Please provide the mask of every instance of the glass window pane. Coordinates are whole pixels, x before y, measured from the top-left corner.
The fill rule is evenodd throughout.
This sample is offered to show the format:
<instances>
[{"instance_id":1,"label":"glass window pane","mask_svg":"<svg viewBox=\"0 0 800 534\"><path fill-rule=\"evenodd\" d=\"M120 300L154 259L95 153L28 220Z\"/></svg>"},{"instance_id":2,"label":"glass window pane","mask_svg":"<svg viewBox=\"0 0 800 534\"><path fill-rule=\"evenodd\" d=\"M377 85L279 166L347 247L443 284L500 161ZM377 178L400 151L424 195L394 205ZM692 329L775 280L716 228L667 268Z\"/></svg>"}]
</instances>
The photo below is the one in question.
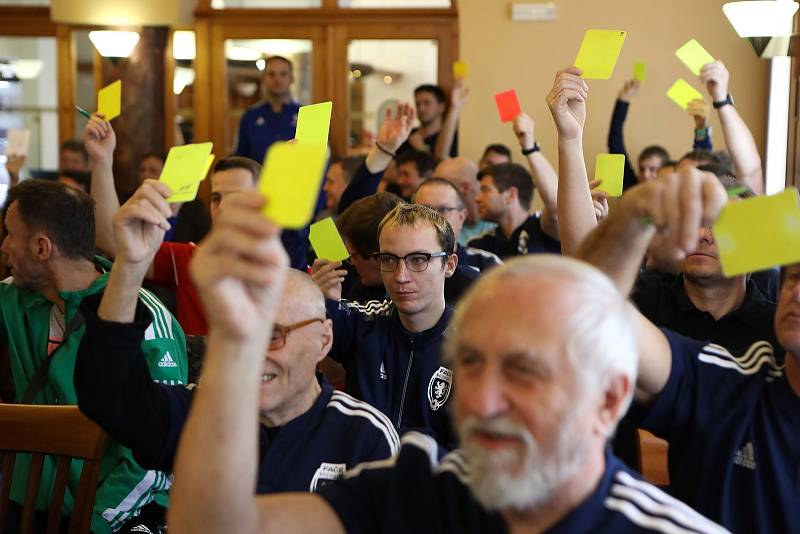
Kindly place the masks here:
<instances>
[{"instance_id":1,"label":"glass window pane","mask_svg":"<svg viewBox=\"0 0 800 534\"><path fill-rule=\"evenodd\" d=\"M239 122L241 117L248 108L264 101L267 89L264 83L265 58L276 55L283 56L293 63L294 81L290 89L293 100L305 104L312 102L312 39L234 39L225 41L225 50L227 62L228 108L225 152L232 152L236 146Z\"/></svg>"},{"instance_id":2,"label":"glass window pane","mask_svg":"<svg viewBox=\"0 0 800 534\"><path fill-rule=\"evenodd\" d=\"M340 7L347 8L447 8L451 7L451 0L338 0Z\"/></svg>"},{"instance_id":3,"label":"glass window pane","mask_svg":"<svg viewBox=\"0 0 800 534\"><path fill-rule=\"evenodd\" d=\"M212 9L259 8L316 8L321 7L322 0L212 0L211 5Z\"/></svg>"},{"instance_id":4,"label":"glass window pane","mask_svg":"<svg viewBox=\"0 0 800 534\"><path fill-rule=\"evenodd\" d=\"M0 0L0 5L5 6L9 5L20 6L50 6L50 0Z\"/></svg>"},{"instance_id":5,"label":"glass window pane","mask_svg":"<svg viewBox=\"0 0 800 534\"><path fill-rule=\"evenodd\" d=\"M350 128L349 147L356 148L371 145L380 126L380 121L387 106L393 106L400 101L414 103L413 91L417 86L427 83L437 84L438 70L438 42L434 40L398 40L353 40L348 45L350 110L349 123Z\"/></svg>"},{"instance_id":6,"label":"glass window pane","mask_svg":"<svg viewBox=\"0 0 800 534\"><path fill-rule=\"evenodd\" d=\"M52 37L0 37L0 48L3 52L0 62L0 183L7 183L6 164L6 153L9 129L28 129L31 133L23 175L30 176L30 170L56 169L58 164L58 131L56 63L56 40Z\"/></svg>"},{"instance_id":7,"label":"glass window pane","mask_svg":"<svg viewBox=\"0 0 800 534\"><path fill-rule=\"evenodd\" d=\"M72 33L76 58L75 87L75 104L90 112L96 111L96 96L94 76L94 48L88 36L90 30L77 30ZM75 139L81 139L87 120L84 116L76 112L74 118L75 131L73 135Z\"/></svg>"}]
</instances>

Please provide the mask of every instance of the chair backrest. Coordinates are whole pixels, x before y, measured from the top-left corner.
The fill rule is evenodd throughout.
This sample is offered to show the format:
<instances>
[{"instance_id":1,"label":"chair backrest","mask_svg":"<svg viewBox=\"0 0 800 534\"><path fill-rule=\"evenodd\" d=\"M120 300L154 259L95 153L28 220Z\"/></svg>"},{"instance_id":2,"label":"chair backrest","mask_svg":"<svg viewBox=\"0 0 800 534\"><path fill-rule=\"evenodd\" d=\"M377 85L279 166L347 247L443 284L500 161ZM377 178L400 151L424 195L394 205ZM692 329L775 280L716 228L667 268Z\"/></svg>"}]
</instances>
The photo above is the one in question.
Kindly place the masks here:
<instances>
[{"instance_id":1,"label":"chair backrest","mask_svg":"<svg viewBox=\"0 0 800 534\"><path fill-rule=\"evenodd\" d=\"M58 460L47 522L47 534L58 533L62 508L72 458L84 460L83 466L75 495L69 530L69 534L89 532L100 465L105 449L106 435L101 428L81 414L76 406L57 406L0 404L0 457L2 461L2 483L0 487L0 534L3 530L8 514L11 484L16 453L32 453L19 532L25 534L33 531L34 514L45 455L53 455Z\"/></svg>"}]
</instances>

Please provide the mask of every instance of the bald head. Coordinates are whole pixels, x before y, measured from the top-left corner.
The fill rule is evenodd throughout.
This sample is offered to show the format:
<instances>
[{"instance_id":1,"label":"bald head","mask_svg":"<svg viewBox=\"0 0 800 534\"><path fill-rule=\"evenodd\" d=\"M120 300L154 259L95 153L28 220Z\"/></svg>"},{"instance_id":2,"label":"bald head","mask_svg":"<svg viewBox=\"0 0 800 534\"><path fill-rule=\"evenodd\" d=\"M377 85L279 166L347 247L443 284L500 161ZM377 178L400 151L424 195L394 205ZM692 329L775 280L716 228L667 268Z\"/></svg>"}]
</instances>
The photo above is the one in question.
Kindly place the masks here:
<instances>
[{"instance_id":1,"label":"bald head","mask_svg":"<svg viewBox=\"0 0 800 534\"><path fill-rule=\"evenodd\" d=\"M279 315L285 315L285 317L279 317L277 322L285 324L313 317L326 318L325 300L321 291L308 274L294 269L290 269L286 281L281 300L283 304L280 309Z\"/></svg>"},{"instance_id":2,"label":"bald head","mask_svg":"<svg viewBox=\"0 0 800 534\"><path fill-rule=\"evenodd\" d=\"M457 185L463 184L465 182L477 182L478 166L472 161L464 157L456 157L454 158L446 159L438 164L434 172L434 176L446 179Z\"/></svg>"},{"instance_id":3,"label":"bald head","mask_svg":"<svg viewBox=\"0 0 800 534\"><path fill-rule=\"evenodd\" d=\"M476 198L479 188L479 184L477 176L479 170L477 165L470 159L463 157L457 157L446 159L439 163L434 172L434 176L448 180L456 186L462 194L467 211L466 224L471 225L476 224L480 219L476 202Z\"/></svg>"}]
</instances>

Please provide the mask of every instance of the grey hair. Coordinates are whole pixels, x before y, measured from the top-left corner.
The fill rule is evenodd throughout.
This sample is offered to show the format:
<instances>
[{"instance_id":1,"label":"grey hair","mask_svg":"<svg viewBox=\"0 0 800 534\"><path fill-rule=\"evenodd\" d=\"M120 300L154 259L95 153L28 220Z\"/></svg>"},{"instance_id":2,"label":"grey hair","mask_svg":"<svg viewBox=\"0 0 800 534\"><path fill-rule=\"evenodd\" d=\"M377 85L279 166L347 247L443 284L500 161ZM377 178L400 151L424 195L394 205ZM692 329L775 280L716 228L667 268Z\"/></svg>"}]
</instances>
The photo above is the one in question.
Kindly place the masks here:
<instances>
[{"instance_id":1,"label":"grey hair","mask_svg":"<svg viewBox=\"0 0 800 534\"><path fill-rule=\"evenodd\" d=\"M512 281L516 284L524 284L525 280L536 277L553 278L558 287L576 303L574 311L564 318L563 327L570 333L565 346L565 354L576 373L583 389L592 392L607 389L613 379L621 374L627 377L631 385L635 384L638 365L638 352L635 328L635 317L627 300L622 296L609 278L593 266L572 258L548 254L538 254L511 259L501 266L491 270L474 284L460 301L450 322L452 334L446 338L444 349L445 357L450 362L455 361L460 327L467 310L473 305L474 300L500 283ZM632 397L633 386L620 412L620 417L625 413Z\"/></svg>"}]
</instances>

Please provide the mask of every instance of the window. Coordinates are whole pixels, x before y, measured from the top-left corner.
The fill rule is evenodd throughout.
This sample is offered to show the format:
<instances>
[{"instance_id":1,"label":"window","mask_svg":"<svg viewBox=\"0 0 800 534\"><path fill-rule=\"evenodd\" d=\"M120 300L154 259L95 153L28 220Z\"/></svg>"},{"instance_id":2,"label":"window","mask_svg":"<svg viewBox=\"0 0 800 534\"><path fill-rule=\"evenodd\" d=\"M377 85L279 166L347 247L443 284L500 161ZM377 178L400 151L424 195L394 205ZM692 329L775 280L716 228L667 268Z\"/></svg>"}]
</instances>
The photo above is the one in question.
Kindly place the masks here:
<instances>
[{"instance_id":1,"label":"window","mask_svg":"<svg viewBox=\"0 0 800 534\"><path fill-rule=\"evenodd\" d=\"M0 0L0 6L50 6L50 0Z\"/></svg>"},{"instance_id":2,"label":"window","mask_svg":"<svg viewBox=\"0 0 800 534\"><path fill-rule=\"evenodd\" d=\"M321 0L212 0L211 5L212 9L259 8L317 8L321 7Z\"/></svg>"},{"instance_id":3,"label":"window","mask_svg":"<svg viewBox=\"0 0 800 534\"><path fill-rule=\"evenodd\" d=\"M9 129L26 129L31 131L25 170L56 169L58 162L58 132L56 62L56 40L52 37L1 37L0 48L3 52L0 62L0 173L5 178L6 149Z\"/></svg>"},{"instance_id":4,"label":"window","mask_svg":"<svg viewBox=\"0 0 800 534\"><path fill-rule=\"evenodd\" d=\"M265 58L276 55L285 57L293 63L294 81L291 90L294 100L304 104L312 102L312 41L307 39L229 39L224 42L227 67L228 103L228 113L226 127L226 152L234 151L235 139L240 119L245 110L265 99L263 79L265 66Z\"/></svg>"},{"instance_id":5,"label":"window","mask_svg":"<svg viewBox=\"0 0 800 534\"><path fill-rule=\"evenodd\" d=\"M346 8L451 8L451 0L338 0L339 7Z\"/></svg>"},{"instance_id":6,"label":"window","mask_svg":"<svg viewBox=\"0 0 800 534\"><path fill-rule=\"evenodd\" d=\"M382 40L352 40L348 46L350 110L349 124L350 128L349 147L371 146L387 107L393 106L400 101L413 103L413 91L418 85L437 82L438 42L434 40L412 39L386 39Z\"/></svg>"}]
</instances>

